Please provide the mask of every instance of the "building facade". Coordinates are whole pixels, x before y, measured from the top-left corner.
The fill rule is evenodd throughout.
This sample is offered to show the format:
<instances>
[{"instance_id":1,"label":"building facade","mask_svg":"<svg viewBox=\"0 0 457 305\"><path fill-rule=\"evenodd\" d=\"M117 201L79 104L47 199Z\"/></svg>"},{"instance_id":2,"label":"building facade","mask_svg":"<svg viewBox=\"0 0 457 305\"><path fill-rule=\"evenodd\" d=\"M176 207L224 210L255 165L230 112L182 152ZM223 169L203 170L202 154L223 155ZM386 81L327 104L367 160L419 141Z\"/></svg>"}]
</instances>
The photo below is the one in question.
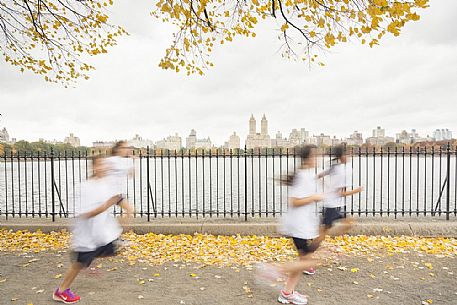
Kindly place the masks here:
<instances>
[{"instance_id":1,"label":"building facade","mask_svg":"<svg viewBox=\"0 0 457 305\"><path fill-rule=\"evenodd\" d=\"M249 133L246 139L246 145L247 149L262 148L271 148L271 139L268 133L268 121L264 114L261 121L261 132L259 133L256 132L256 120L252 114L249 123Z\"/></svg>"},{"instance_id":2,"label":"building facade","mask_svg":"<svg viewBox=\"0 0 457 305\"><path fill-rule=\"evenodd\" d=\"M6 128L4 126L4 128L0 130L0 142L2 142L9 143L10 141L9 133L8 132Z\"/></svg>"},{"instance_id":3,"label":"building facade","mask_svg":"<svg viewBox=\"0 0 457 305\"><path fill-rule=\"evenodd\" d=\"M452 132L448 129L436 129L433 133L433 137L435 140L436 141L441 141L452 140Z\"/></svg>"},{"instance_id":4,"label":"building facade","mask_svg":"<svg viewBox=\"0 0 457 305\"><path fill-rule=\"evenodd\" d=\"M363 138L362 133L358 132L359 131L354 131L345 141L348 146L361 146L363 143Z\"/></svg>"},{"instance_id":5,"label":"building facade","mask_svg":"<svg viewBox=\"0 0 457 305\"><path fill-rule=\"evenodd\" d=\"M132 147L139 148L145 148L149 147L153 149L154 145L153 141L145 139L144 139L140 136L137 133L133 138L127 141L128 145Z\"/></svg>"},{"instance_id":6,"label":"building facade","mask_svg":"<svg viewBox=\"0 0 457 305\"><path fill-rule=\"evenodd\" d=\"M80 141L79 137L75 137L73 133L70 133L70 135L64 139L64 143L69 144L73 147L80 147Z\"/></svg>"},{"instance_id":7,"label":"building facade","mask_svg":"<svg viewBox=\"0 0 457 305\"><path fill-rule=\"evenodd\" d=\"M372 135L372 137L379 138L385 137L385 129L384 129L379 126L377 126L377 128L373 130Z\"/></svg>"},{"instance_id":8,"label":"building facade","mask_svg":"<svg viewBox=\"0 0 457 305\"><path fill-rule=\"evenodd\" d=\"M366 143L369 145L378 146L383 146L387 144L388 143L395 143L395 138L391 137L385 135L385 129L384 129L379 126L377 126L377 128L373 130L373 136L366 139Z\"/></svg>"},{"instance_id":9,"label":"building facade","mask_svg":"<svg viewBox=\"0 0 457 305\"><path fill-rule=\"evenodd\" d=\"M234 132L229 138L227 142L225 142L224 147L224 148L229 149L239 149L240 147L240 137Z\"/></svg>"},{"instance_id":10,"label":"building facade","mask_svg":"<svg viewBox=\"0 0 457 305\"><path fill-rule=\"evenodd\" d=\"M95 148L110 148L114 146L115 145L115 141L96 141L92 143L92 147Z\"/></svg>"},{"instance_id":11,"label":"building facade","mask_svg":"<svg viewBox=\"0 0 457 305\"><path fill-rule=\"evenodd\" d=\"M186 139L186 148L189 149L209 149L213 146L209 137L207 138L199 139L198 140L196 130L192 129L189 135Z\"/></svg>"},{"instance_id":12,"label":"building facade","mask_svg":"<svg viewBox=\"0 0 457 305\"><path fill-rule=\"evenodd\" d=\"M155 146L159 149L165 149L173 151L177 151L181 149L182 147L182 140L180 136L176 133L175 135L169 136L168 137L156 142Z\"/></svg>"}]
</instances>

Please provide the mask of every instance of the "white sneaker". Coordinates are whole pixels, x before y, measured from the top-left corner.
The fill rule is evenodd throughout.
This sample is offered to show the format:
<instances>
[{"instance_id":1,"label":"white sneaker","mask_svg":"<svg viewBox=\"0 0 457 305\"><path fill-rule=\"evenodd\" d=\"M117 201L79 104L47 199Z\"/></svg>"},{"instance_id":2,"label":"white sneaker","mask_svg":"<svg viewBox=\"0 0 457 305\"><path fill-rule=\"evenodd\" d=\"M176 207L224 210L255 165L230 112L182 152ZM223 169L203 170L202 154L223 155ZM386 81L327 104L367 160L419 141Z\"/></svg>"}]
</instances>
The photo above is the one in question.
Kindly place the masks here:
<instances>
[{"instance_id":1,"label":"white sneaker","mask_svg":"<svg viewBox=\"0 0 457 305\"><path fill-rule=\"evenodd\" d=\"M303 305L307 305L308 302L307 297L295 291L293 291L293 293L286 295L283 293L282 289L278 298L278 302L282 303L283 304L288 304Z\"/></svg>"}]
</instances>

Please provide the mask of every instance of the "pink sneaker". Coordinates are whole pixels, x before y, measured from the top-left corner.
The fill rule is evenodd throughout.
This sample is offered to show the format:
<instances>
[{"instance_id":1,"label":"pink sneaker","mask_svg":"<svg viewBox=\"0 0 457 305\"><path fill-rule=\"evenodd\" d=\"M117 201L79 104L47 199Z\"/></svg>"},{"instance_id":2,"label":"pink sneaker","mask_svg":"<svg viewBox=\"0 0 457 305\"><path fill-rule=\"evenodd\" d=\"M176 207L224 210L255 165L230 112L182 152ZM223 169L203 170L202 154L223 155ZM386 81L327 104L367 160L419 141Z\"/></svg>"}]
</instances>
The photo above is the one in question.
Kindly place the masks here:
<instances>
[{"instance_id":1,"label":"pink sneaker","mask_svg":"<svg viewBox=\"0 0 457 305\"><path fill-rule=\"evenodd\" d=\"M80 302L80 296L77 295L71 292L70 288L67 289L62 292L60 292L58 288L57 288L53 295L53 300L65 303L66 304L73 304L78 302L79 300Z\"/></svg>"},{"instance_id":2,"label":"pink sneaker","mask_svg":"<svg viewBox=\"0 0 457 305\"><path fill-rule=\"evenodd\" d=\"M303 271L304 274L309 275L314 275L316 271L314 268L310 268L308 269Z\"/></svg>"}]
</instances>

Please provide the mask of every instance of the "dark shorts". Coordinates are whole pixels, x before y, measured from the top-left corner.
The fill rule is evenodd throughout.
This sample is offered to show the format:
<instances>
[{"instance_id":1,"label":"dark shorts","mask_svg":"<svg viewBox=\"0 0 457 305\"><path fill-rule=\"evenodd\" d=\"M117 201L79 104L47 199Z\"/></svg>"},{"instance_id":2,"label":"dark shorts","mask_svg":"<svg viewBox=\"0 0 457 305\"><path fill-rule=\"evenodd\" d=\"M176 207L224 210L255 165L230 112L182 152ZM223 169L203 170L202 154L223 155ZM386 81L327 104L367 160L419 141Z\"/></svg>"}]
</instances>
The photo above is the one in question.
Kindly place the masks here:
<instances>
[{"instance_id":1,"label":"dark shorts","mask_svg":"<svg viewBox=\"0 0 457 305\"><path fill-rule=\"evenodd\" d=\"M319 244L316 239L304 239L293 237L292 236L293 242L296 248L300 255L304 255L312 253L316 251L319 246Z\"/></svg>"},{"instance_id":2,"label":"dark shorts","mask_svg":"<svg viewBox=\"0 0 457 305\"><path fill-rule=\"evenodd\" d=\"M323 223L326 228L329 228L333 226L334 222L340 219L344 218L344 216L341 212L341 208L324 208Z\"/></svg>"},{"instance_id":3,"label":"dark shorts","mask_svg":"<svg viewBox=\"0 0 457 305\"><path fill-rule=\"evenodd\" d=\"M108 257L116 255L116 247L113 242L110 243L104 246L100 247L93 251L85 252L72 252L72 254L73 260L79 263L84 267L89 267L95 258L102 257Z\"/></svg>"}]
</instances>

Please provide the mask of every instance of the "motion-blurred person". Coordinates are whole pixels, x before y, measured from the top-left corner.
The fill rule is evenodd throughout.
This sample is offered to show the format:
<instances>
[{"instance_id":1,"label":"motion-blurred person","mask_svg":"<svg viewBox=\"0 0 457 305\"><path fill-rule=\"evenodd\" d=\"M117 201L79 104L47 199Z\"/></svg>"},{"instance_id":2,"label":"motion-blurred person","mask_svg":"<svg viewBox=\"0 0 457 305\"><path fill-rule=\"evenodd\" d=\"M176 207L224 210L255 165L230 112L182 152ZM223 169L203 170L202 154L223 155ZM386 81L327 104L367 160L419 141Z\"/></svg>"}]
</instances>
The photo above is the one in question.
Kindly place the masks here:
<instances>
[{"instance_id":1,"label":"motion-blurred person","mask_svg":"<svg viewBox=\"0 0 457 305\"><path fill-rule=\"evenodd\" d=\"M265 265L259 269L261 279L266 279L274 282L279 274L288 276L284 287L280 292L278 299L279 303L288 304L304 305L308 302L306 297L294 290L301 277L302 272L317 265L318 261L312 255L319 247L321 240L319 240L319 217L317 203L323 199L315 173L316 157L316 146L308 145L299 148L299 153L301 160L300 168L294 174L283 179L283 183L290 186L289 195L289 209L283 220L282 233L291 238L299 256L297 261L274 266L275 265Z\"/></svg>"},{"instance_id":2,"label":"motion-blurred person","mask_svg":"<svg viewBox=\"0 0 457 305\"><path fill-rule=\"evenodd\" d=\"M120 195L126 203L125 206L131 208L131 205L127 203L127 182L129 178L133 176L133 165L131 161L132 153L131 155L132 149L128 146L126 141L119 141L112 147L112 156L106 158L107 167L108 171L108 177L113 185L115 193ZM126 224L125 219L126 214L123 214L121 218L121 224L124 225ZM133 213L133 209L127 211L129 215ZM125 245L126 243L120 240L120 245Z\"/></svg>"},{"instance_id":3,"label":"motion-blurred person","mask_svg":"<svg viewBox=\"0 0 457 305\"><path fill-rule=\"evenodd\" d=\"M70 290L70 286L81 270L90 266L93 260L98 257L106 257L116 255L116 247L113 242L118 239L122 232L122 229L118 222L108 211L111 206L118 204L124 209L126 202L122 200L121 195L114 195L113 187L107 176L107 169L106 162L101 158L97 157L93 159L93 166L94 172L93 176L81 185L81 197L80 204L76 210L77 216L72 231L72 238L71 245L73 262L66 274L62 283L55 291L53 295L53 299L67 304L72 304L79 301L81 298Z\"/></svg>"},{"instance_id":4,"label":"motion-blurred person","mask_svg":"<svg viewBox=\"0 0 457 305\"><path fill-rule=\"evenodd\" d=\"M350 190L351 186L351 179L349 174L347 173L345 165L347 161L346 149L342 144L333 148L334 162L335 162L328 170L323 172L318 175L320 179L325 176L329 176L330 180L329 187L329 192L326 192L326 197L324 201L323 226L323 231L321 234L327 235L332 227L336 227L333 231L333 235L339 235L344 234L350 230L354 223L351 217L347 217L341 212L344 207L344 197L356 194L364 190L360 186ZM339 226L335 226L336 221L341 223Z\"/></svg>"}]
</instances>

